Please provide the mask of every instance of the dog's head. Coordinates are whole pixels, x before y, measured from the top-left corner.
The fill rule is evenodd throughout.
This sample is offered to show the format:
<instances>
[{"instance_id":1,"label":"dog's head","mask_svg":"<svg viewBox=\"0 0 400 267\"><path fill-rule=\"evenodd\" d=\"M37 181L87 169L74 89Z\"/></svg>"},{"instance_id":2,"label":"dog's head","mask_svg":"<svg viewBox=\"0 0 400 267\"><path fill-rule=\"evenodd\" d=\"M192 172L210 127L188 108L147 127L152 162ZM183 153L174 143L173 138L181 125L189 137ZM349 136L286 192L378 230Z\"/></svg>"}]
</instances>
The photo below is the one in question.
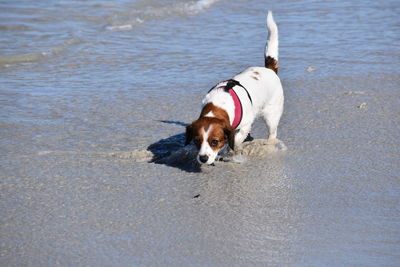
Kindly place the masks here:
<instances>
[{"instance_id":1,"label":"dog's head","mask_svg":"<svg viewBox=\"0 0 400 267\"><path fill-rule=\"evenodd\" d=\"M186 140L185 145L189 144L192 140L196 146L199 152L198 151L197 159L200 164L213 164L220 150L225 144L229 145L231 149L234 149L234 137L235 133L233 128L223 120L217 118L209 117L201 117L190 125L186 127Z\"/></svg>"}]
</instances>

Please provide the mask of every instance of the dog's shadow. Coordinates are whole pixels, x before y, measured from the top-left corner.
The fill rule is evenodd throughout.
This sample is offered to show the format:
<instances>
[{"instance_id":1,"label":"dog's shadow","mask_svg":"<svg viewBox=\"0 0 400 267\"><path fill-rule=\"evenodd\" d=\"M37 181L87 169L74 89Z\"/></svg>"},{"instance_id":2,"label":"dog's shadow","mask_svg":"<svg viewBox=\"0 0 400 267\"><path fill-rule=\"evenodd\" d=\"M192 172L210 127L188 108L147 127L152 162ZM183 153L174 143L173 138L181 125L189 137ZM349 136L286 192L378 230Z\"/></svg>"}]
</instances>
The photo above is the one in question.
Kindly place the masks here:
<instances>
[{"instance_id":1,"label":"dog's shadow","mask_svg":"<svg viewBox=\"0 0 400 267\"><path fill-rule=\"evenodd\" d=\"M181 133L158 141L148 146L146 151L150 151L152 155L150 162L158 164L166 165L171 167L175 167L187 172L201 172L201 165L196 161L197 149L192 144L185 146L185 133ZM284 143L280 140L275 144L268 143L268 140L262 139L255 139L249 134L243 143L241 149L238 150L238 154L246 156L251 155L262 156L266 154L282 151L287 149ZM219 160L227 162L231 161L239 163L243 161L230 154L228 150L221 153L223 155ZM188 126L185 123L173 121L160 121L164 123L175 124L181 126Z\"/></svg>"},{"instance_id":2,"label":"dog's shadow","mask_svg":"<svg viewBox=\"0 0 400 267\"><path fill-rule=\"evenodd\" d=\"M153 156L150 162L158 164L166 165L171 167L175 167L187 172L201 172L200 164L196 161L196 151L192 145L184 146L185 140L185 133L181 133L158 141L148 146L147 150L151 152ZM175 124L181 126L187 126L188 124L182 122L172 121L162 121L160 122L171 124Z\"/></svg>"}]
</instances>

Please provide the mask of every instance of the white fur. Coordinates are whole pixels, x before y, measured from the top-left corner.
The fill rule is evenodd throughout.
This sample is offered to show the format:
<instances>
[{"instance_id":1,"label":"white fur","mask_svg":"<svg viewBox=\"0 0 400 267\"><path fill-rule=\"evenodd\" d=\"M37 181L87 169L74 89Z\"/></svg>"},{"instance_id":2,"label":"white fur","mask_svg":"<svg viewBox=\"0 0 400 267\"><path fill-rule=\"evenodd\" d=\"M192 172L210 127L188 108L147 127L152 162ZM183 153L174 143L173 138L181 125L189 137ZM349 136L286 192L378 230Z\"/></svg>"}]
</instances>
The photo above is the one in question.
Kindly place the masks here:
<instances>
[{"instance_id":1,"label":"white fur","mask_svg":"<svg viewBox=\"0 0 400 267\"><path fill-rule=\"evenodd\" d=\"M215 116L211 110L210 112L209 112L204 116L207 117L215 117Z\"/></svg>"},{"instance_id":2,"label":"white fur","mask_svg":"<svg viewBox=\"0 0 400 267\"><path fill-rule=\"evenodd\" d=\"M283 110L284 97L281 82L275 72L264 67L250 67L241 73L233 77L233 78L241 83L248 91L252 99L251 103L244 89L239 86L233 88L238 95L242 103L243 113L242 121L238 127L235 137L235 146L240 146L248 134L255 119L259 116L263 117L268 127L269 131L268 139L272 140L277 137L277 129ZM234 119L234 104L230 94L223 91L223 89L214 89L203 99L203 104L211 103L225 110L228 114L231 124ZM258 79L253 78L256 75Z\"/></svg>"},{"instance_id":3,"label":"white fur","mask_svg":"<svg viewBox=\"0 0 400 267\"><path fill-rule=\"evenodd\" d=\"M265 52L266 56L270 56L276 60L278 60L278 48L279 44L278 39L278 29L276 24L273 18L272 12L268 10L267 21L267 26L269 33L269 37L267 43L266 50Z\"/></svg>"},{"instance_id":4,"label":"white fur","mask_svg":"<svg viewBox=\"0 0 400 267\"><path fill-rule=\"evenodd\" d=\"M276 141L277 135L277 129L283 110L284 98L283 91L280 79L274 71L268 68L262 67L251 67L233 77L237 81L246 88L252 99L252 104L246 92L242 87L238 86L233 87L242 104L243 112L242 120L236 130L235 139L235 147L240 146L247 136L255 119L259 116L262 116L267 125L269 131L268 140L272 142ZM203 100L203 105L211 103L225 110L228 114L231 125L234 119L235 107L232 97L222 89L217 88L226 85L226 82L222 82L207 94ZM272 14L269 10L267 18L267 25L269 32L269 37L265 51L265 56L270 56L278 61L278 28L272 17ZM199 151L198 160L200 155L207 155L209 158L206 164L212 164L216 159L218 152L213 151L207 141L211 127L204 133L204 140Z\"/></svg>"},{"instance_id":5,"label":"white fur","mask_svg":"<svg viewBox=\"0 0 400 267\"><path fill-rule=\"evenodd\" d=\"M202 102L203 106L204 106L208 103L212 102L214 105L219 107L225 110L228 114L230 121L231 125L233 123L234 117L234 106L235 108L234 102L229 93L225 92L224 89L214 89L206 95ZM226 82L222 82L217 85L216 88L227 85L226 84Z\"/></svg>"},{"instance_id":6,"label":"white fur","mask_svg":"<svg viewBox=\"0 0 400 267\"><path fill-rule=\"evenodd\" d=\"M208 157L206 164L212 164L215 160L216 156L218 155L218 151L214 151L209 144L208 140L210 133L212 129L212 125L211 124L207 131L204 130L204 128L201 129L203 138L203 142L202 143L198 154L197 159L200 164L202 164L202 163L199 158L204 155Z\"/></svg>"}]
</instances>

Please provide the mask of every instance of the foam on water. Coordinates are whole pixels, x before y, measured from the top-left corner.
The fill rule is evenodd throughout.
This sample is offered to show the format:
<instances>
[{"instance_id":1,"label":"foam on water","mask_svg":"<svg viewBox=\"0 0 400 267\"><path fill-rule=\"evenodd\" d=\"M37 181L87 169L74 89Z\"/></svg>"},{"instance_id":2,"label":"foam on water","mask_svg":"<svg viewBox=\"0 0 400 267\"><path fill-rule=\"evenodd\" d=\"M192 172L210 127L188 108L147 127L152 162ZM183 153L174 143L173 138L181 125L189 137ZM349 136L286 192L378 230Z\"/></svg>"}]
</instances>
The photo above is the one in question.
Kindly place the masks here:
<instances>
[{"instance_id":1,"label":"foam on water","mask_svg":"<svg viewBox=\"0 0 400 267\"><path fill-rule=\"evenodd\" d=\"M200 0L196 2L191 4L186 4L188 10L196 12L199 12L205 9L210 7L218 1L216 0Z\"/></svg>"},{"instance_id":2,"label":"foam on water","mask_svg":"<svg viewBox=\"0 0 400 267\"><path fill-rule=\"evenodd\" d=\"M270 143L268 140L264 139L255 139L250 142L247 142L243 143L241 147L234 153L236 154L245 156L260 157L267 155L267 154L276 152L281 151L286 151L287 149L286 145L280 140L275 141L277 142Z\"/></svg>"},{"instance_id":3,"label":"foam on water","mask_svg":"<svg viewBox=\"0 0 400 267\"><path fill-rule=\"evenodd\" d=\"M70 39L67 39L61 44L57 46L46 51L35 53L31 53L21 54L6 56L0 56L0 67L7 67L11 64L26 63L32 62L36 62L49 57L56 56L64 52L73 46L82 43L83 41L82 39L74 38Z\"/></svg>"},{"instance_id":4,"label":"foam on water","mask_svg":"<svg viewBox=\"0 0 400 267\"><path fill-rule=\"evenodd\" d=\"M167 17L187 15L194 15L205 10L209 8L213 5L219 1L217 0L199 0L197 1L172 3L167 5L161 5L158 3L152 5L148 3L142 6L137 4L132 8L132 10L120 12L113 14L110 19L111 20L110 25L106 26L106 30L130 30L135 27L143 23L157 19L162 19Z\"/></svg>"}]
</instances>

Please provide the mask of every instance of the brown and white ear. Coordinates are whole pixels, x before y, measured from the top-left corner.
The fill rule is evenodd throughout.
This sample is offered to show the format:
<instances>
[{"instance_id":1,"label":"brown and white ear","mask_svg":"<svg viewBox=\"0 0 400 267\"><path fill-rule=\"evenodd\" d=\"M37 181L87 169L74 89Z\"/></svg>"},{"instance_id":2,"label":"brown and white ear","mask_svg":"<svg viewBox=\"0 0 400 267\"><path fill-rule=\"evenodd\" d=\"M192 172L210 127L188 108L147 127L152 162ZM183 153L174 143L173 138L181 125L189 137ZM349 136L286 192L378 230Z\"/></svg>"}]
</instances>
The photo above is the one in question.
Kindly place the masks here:
<instances>
[{"instance_id":1,"label":"brown and white ear","mask_svg":"<svg viewBox=\"0 0 400 267\"><path fill-rule=\"evenodd\" d=\"M224 128L225 139L227 139L229 147L233 150L234 150L235 138L235 130L231 127L228 127Z\"/></svg>"},{"instance_id":2,"label":"brown and white ear","mask_svg":"<svg viewBox=\"0 0 400 267\"><path fill-rule=\"evenodd\" d=\"M185 142L185 146L189 144L192 141L193 137L193 127L192 125L188 125L186 128L186 132L185 135L186 139Z\"/></svg>"}]
</instances>

